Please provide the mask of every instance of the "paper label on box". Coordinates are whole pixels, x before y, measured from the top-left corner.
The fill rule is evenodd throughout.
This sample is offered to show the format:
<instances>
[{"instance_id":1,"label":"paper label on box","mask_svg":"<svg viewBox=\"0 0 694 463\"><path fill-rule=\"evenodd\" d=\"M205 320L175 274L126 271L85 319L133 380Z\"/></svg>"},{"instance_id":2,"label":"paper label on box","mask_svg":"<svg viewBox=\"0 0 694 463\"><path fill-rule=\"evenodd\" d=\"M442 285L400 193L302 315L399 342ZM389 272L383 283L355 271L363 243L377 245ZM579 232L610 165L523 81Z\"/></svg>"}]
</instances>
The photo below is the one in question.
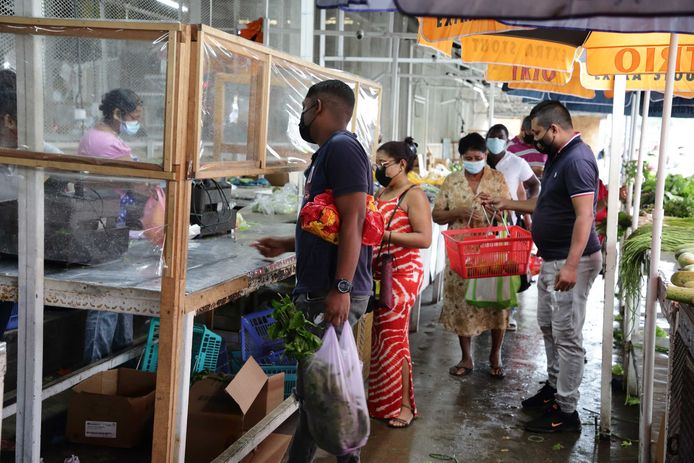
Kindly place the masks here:
<instances>
[{"instance_id":1,"label":"paper label on box","mask_svg":"<svg viewBox=\"0 0 694 463\"><path fill-rule=\"evenodd\" d=\"M85 437L100 438L117 438L117 422L93 421L85 421Z\"/></svg>"}]
</instances>

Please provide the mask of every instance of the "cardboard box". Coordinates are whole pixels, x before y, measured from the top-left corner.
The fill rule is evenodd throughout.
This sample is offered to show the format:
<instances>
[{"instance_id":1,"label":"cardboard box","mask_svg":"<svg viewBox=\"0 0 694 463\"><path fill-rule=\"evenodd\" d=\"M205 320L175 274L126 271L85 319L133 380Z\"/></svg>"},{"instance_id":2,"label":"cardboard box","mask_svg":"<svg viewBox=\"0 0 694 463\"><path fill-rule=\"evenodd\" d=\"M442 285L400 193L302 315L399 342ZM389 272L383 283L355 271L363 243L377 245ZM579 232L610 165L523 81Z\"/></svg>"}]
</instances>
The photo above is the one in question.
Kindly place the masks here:
<instances>
[{"instance_id":1,"label":"cardboard box","mask_svg":"<svg viewBox=\"0 0 694 463\"><path fill-rule=\"evenodd\" d=\"M242 459L240 463L280 463L291 443L292 436L274 433L268 436L253 452Z\"/></svg>"},{"instance_id":2,"label":"cardboard box","mask_svg":"<svg viewBox=\"0 0 694 463\"><path fill-rule=\"evenodd\" d=\"M67 437L71 442L91 444L103 446L128 448L136 446L147 435L151 433L154 411L156 380L156 374L124 368L99 373L87 379L73 388L73 393L69 401L66 432Z\"/></svg>"},{"instance_id":3,"label":"cardboard box","mask_svg":"<svg viewBox=\"0 0 694 463\"><path fill-rule=\"evenodd\" d=\"M256 424L284 400L284 373L268 377L251 356L232 380L228 383L212 378L207 378L195 383L190 389L186 449L186 463L208 463L220 454L245 432Z\"/></svg>"}]
</instances>

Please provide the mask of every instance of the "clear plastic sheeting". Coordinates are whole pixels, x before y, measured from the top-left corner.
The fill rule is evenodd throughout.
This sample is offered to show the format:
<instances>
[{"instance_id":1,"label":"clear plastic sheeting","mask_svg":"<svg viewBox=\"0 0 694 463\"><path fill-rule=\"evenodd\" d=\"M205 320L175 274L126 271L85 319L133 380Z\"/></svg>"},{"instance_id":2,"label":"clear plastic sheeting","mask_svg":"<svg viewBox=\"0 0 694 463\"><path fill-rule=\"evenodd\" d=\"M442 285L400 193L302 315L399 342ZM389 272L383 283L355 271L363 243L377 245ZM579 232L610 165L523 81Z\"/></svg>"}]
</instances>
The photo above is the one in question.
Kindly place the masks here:
<instances>
[{"instance_id":1,"label":"clear plastic sheeting","mask_svg":"<svg viewBox=\"0 0 694 463\"><path fill-rule=\"evenodd\" d=\"M259 151L256 147L261 116L260 106L264 66L264 56L257 56L253 51L236 44L232 46L206 34L203 43L203 66L200 163L227 162L259 162Z\"/></svg>"},{"instance_id":2,"label":"clear plastic sheeting","mask_svg":"<svg viewBox=\"0 0 694 463\"><path fill-rule=\"evenodd\" d=\"M313 68L301 66L289 61L273 57L270 84L270 107L268 123L267 156L267 165L292 164L307 165L316 147L304 141L300 136L298 126L302 110L302 103L310 87L315 84L324 80L335 79L334 75L320 73ZM346 83L353 89L356 87L354 83L345 79Z\"/></svg>"},{"instance_id":3,"label":"clear plastic sheeting","mask_svg":"<svg viewBox=\"0 0 694 463\"><path fill-rule=\"evenodd\" d=\"M129 40L98 38L88 29L35 28L36 35L26 34L28 27L5 27L0 35L0 109L5 120L14 122L14 130L0 130L2 146L56 154L79 155L109 160L137 161L162 165L166 93L168 33L152 39L144 39L147 34L135 33L143 39ZM123 37L128 37L128 31L122 31ZM16 34L7 30L18 30Z\"/></svg>"},{"instance_id":4,"label":"clear plastic sheeting","mask_svg":"<svg viewBox=\"0 0 694 463\"><path fill-rule=\"evenodd\" d=\"M370 156L376 148L377 139L379 127L379 96L380 90L362 83L359 87L358 101L356 118L356 132L358 139Z\"/></svg>"},{"instance_id":5,"label":"clear plastic sheeting","mask_svg":"<svg viewBox=\"0 0 694 463\"><path fill-rule=\"evenodd\" d=\"M165 184L154 180L139 180L82 174L67 174L50 171L45 173L44 192L44 258L47 277L113 287L142 287L159 290L163 268L162 253L165 234ZM1 273L9 268L16 269L18 241L18 198L4 189L0 200L0 253L2 257ZM3 185L8 177L16 184L20 179L12 176L12 167L0 166L6 174L2 179Z\"/></svg>"}]
</instances>

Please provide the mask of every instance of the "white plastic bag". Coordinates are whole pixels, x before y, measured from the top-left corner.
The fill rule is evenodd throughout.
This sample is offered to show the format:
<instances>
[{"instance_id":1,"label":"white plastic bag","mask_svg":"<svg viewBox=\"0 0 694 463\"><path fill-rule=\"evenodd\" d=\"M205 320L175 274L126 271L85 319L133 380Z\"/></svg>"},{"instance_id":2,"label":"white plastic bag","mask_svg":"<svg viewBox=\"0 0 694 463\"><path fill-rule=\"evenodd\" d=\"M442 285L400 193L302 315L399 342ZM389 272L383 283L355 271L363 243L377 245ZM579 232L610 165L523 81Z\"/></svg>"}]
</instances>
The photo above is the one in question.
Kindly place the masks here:
<instances>
[{"instance_id":1,"label":"white plastic bag","mask_svg":"<svg viewBox=\"0 0 694 463\"><path fill-rule=\"evenodd\" d=\"M368 440L370 424L362 375L362 367L358 355L357 347L349 323L345 321L339 342L334 327L330 325L323 337L322 345L315 355L306 361L303 370L303 406L310 432L318 447L334 455L343 455L354 451L364 446Z\"/></svg>"}]
</instances>

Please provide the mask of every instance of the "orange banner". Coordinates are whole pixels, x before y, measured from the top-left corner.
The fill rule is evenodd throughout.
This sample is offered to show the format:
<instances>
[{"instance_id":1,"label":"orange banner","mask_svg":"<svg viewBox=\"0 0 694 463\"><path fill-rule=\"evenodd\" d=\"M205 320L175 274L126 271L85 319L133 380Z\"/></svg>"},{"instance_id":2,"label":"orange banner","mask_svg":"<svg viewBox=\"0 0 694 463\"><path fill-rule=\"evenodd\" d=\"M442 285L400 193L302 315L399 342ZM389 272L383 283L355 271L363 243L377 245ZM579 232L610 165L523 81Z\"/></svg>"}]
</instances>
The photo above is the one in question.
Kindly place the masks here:
<instances>
[{"instance_id":1,"label":"orange banner","mask_svg":"<svg viewBox=\"0 0 694 463\"><path fill-rule=\"evenodd\" d=\"M591 75L636 74L652 74L665 73L667 70L669 46L635 46L620 48L598 48L586 50L587 71ZM683 45L678 47L678 52L675 72L690 73L694 72L694 45Z\"/></svg>"},{"instance_id":2,"label":"orange banner","mask_svg":"<svg viewBox=\"0 0 694 463\"><path fill-rule=\"evenodd\" d=\"M419 18L420 24L419 33L426 41L433 42L454 39L471 35L495 33L528 28L506 25L496 21L490 20L469 20L454 18L444 18L426 17L424 18Z\"/></svg>"},{"instance_id":3,"label":"orange banner","mask_svg":"<svg viewBox=\"0 0 694 463\"><path fill-rule=\"evenodd\" d=\"M443 40L434 42L426 40L420 32L417 37L417 44L426 47L431 48L451 58L453 45L453 40ZM422 18L419 18L420 24L420 28L421 26Z\"/></svg>"},{"instance_id":4,"label":"orange banner","mask_svg":"<svg viewBox=\"0 0 694 463\"><path fill-rule=\"evenodd\" d=\"M583 98L591 99L595 97L595 92L582 86L580 76L581 72L580 67L582 66L577 61L574 65L574 69L571 80L566 85L555 85L544 83L509 83L509 87L512 89L520 89L542 91L575 96Z\"/></svg>"},{"instance_id":5,"label":"orange banner","mask_svg":"<svg viewBox=\"0 0 694 463\"><path fill-rule=\"evenodd\" d=\"M552 42L535 40L501 35L477 35L463 38L460 41L462 49L462 58L463 62L513 65L517 65L549 70L555 70L565 72L571 72L574 62L580 54L580 48Z\"/></svg>"},{"instance_id":6,"label":"orange banner","mask_svg":"<svg viewBox=\"0 0 694 463\"><path fill-rule=\"evenodd\" d=\"M632 74L626 76L626 89L630 91L650 90L664 92L665 88L665 74ZM590 75L584 70L581 75L581 84L586 88L597 90L613 90L613 76L609 75L595 76ZM676 73L675 78L675 93L689 93L694 92L694 73Z\"/></svg>"},{"instance_id":7,"label":"orange banner","mask_svg":"<svg viewBox=\"0 0 694 463\"><path fill-rule=\"evenodd\" d=\"M570 81L572 73L559 71L525 67L526 66L513 66L493 64L488 64L484 79L491 82L500 82L509 83L513 82L536 83L546 83L556 85L564 85Z\"/></svg>"}]
</instances>

